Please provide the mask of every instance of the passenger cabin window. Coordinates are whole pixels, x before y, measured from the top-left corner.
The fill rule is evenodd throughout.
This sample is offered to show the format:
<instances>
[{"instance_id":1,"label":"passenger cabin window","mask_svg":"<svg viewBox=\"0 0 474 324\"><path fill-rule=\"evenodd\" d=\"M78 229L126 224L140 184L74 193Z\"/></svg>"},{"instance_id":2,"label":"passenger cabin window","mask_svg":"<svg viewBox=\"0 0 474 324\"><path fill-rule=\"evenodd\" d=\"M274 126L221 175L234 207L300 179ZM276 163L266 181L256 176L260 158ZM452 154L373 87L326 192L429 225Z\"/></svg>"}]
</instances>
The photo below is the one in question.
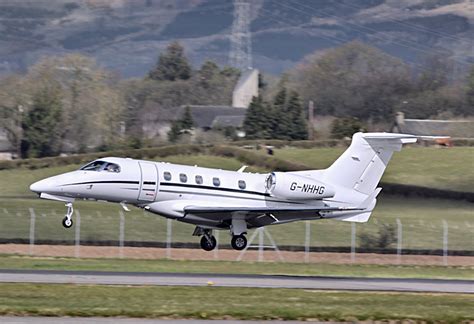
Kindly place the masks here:
<instances>
[{"instance_id":1,"label":"passenger cabin window","mask_svg":"<svg viewBox=\"0 0 474 324\"><path fill-rule=\"evenodd\" d=\"M244 180L239 180L238 183L239 188L243 190L244 189L246 188L246 184Z\"/></svg>"},{"instance_id":2,"label":"passenger cabin window","mask_svg":"<svg viewBox=\"0 0 474 324\"><path fill-rule=\"evenodd\" d=\"M195 179L196 184L201 184L203 183L203 179L202 176L198 175L197 176L196 174Z\"/></svg>"},{"instance_id":3,"label":"passenger cabin window","mask_svg":"<svg viewBox=\"0 0 474 324\"><path fill-rule=\"evenodd\" d=\"M214 177L213 180L214 187L215 186L217 187L220 186L220 179L216 177Z\"/></svg>"},{"instance_id":4,"label":"passenger cabin window","mask_svg":"<svg viewBox=\"0 0 474 324\"><path fill-rule=\"evenodd\" d=\"M116 173L120 172L120 168L117 164L104 161L94 161L82 167L80 170L89 171L101 171L112 172Z\"/></svg>"},{"instance_id":5,"label":"passenger cabin window","mask_svg":"<svg viewBox=\"0 0 474 324\"><path fill-rule=\"evenodd\" d=\"M164 172L163 174L164 178L166 181L170 181L172 178L172 176L170 172Z\"/></svg>"},{"instance_id":6,"label":"passenger cabin window","mask_svg":"<svg viewBox=\"0 0 474 324\"><path fill-rule=\"evenodd\" d=\"M181 173L179 177L180 177L180 181L184 183L188 182L187 181L187 175L182 173Z\"/></svg>"}]
</instances>

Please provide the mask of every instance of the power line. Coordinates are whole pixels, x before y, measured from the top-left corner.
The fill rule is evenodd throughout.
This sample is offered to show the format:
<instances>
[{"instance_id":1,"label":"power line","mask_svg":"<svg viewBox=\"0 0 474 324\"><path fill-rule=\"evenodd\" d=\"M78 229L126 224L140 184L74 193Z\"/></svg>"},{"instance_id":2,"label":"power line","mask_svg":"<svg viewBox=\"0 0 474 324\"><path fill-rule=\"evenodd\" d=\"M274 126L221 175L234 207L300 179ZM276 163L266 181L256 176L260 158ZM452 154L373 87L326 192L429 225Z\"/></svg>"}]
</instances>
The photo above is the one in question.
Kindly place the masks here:
<instances>
[{"instance_id":1,"label":"power line","mask_svg":"<svg viewBox=\"0 0 474 324\"><path fill-rule=\"evenodd\" d=\"M408 22L396 19L386 18L386 20L390 21L402 26L406 26L413 29L418 30L445 38L450 38L453 40L461 41L466 42L472 42L472 40L452 35L437 31L432 30L423 26L421 26L409 23ZM351 5L346 3L339 2L338 5L360 10L365 9L363 8L355 5Z\"/></svg>"},{"instance_id":2,"label":"power line","mask_svg":"<svg viewBox=\"0 0 474 324\"><path fill-rule=\"evenodd\" d=\"M271 11L261 8L259 10L266 12L269 16L264 16L259 13L258 14L260 17L270 19L280 24L284 23L288 26L295 29L300 28L298 29L302 31L311 36L315 36L314 34L309 32L309 30L305 29L301 29L302 25L297 25L301 23L293 21L274 15ZM338 44L343 44L348 43L351 39L343 39L335 36L327 35L317 35L317 37L323 38L330 41L334 42ZM413 67L415 67L419 70L423 71L424 70L428 71L429 70L416 62L405 58L405 62ZM296 26L301 26L297 28Z\"/></svg>"},{"instance_id":3,"label":"power line","mask_svg":"<svg viewBox=\"0 0 474 324\"><path fill-rule=\"evenodd\" d=\"M379 31L368 27L344 20L339 16L327 13L323 10L317 9L311 6L306 6L301 4L301 6L312 10L312 11L316 10L324 15L337 19L339 21L343 20L344 23L354 26L352 28L359 32L366 33L366 31L377 33L386 34ZM432 54L433 51L443 55L447 54L439 50L428 47L426 45L418 44L426 47L426 49L420 48L417 43L412 42L408 41L402 41L402 42L391 39L388 39L391 43L421 52L427 54ZM273 1L283 7L311 16L311 13L297 8L295 3L291 3L295 6L289 6L284 4L280 2ZM460 64L469 65L470 63L463 60L457 60L453 58L448 58ZM388 40L376 34L371 34L371 36L380 40L385 41Z\"/></svg>"}]
</instances>

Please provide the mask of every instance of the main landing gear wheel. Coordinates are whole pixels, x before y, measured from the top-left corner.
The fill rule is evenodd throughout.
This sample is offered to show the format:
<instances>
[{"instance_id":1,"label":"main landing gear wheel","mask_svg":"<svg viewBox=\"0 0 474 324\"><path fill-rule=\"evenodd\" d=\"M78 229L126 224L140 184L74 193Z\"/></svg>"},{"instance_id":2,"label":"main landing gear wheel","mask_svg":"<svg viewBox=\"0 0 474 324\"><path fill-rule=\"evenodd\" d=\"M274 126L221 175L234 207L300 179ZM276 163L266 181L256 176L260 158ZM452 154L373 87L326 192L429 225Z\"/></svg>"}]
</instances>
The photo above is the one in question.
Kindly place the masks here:
<instances>
[{"instance_id":1,"label":"main landing gear wheel","mask_svg":"<svg viewBox=\"0 0 474 324\"><path fill-rule=\"evenodd\" d=\"M217 241L215 237L211 235L212 236L209 236L203 235L200 242L201 248L206 251L211 251L216 248L217 245Z\"/></svg>"},{"instance_id":2,"label":"main landing gear wheel","mask_svg":"<svg viewBox=\"0 0 474 324\"><path fill-rule=\"evenodd\" d=\"M231 246L236 250L244 250L247 245L247 240L245 236L243 235L234 235L232 238L231 242Z\"/></svg>"},{"instance_id":3,"label":"main landing gear wheel","mask_svg":"<svg viewBox=\"0 0 474 324\"><path fill-rule=\"evenodd\" d=\"M67 217L67 216L63 218L62 223L63 227L68 228L72 227L73 223L72 219Z\"/></svg>"}]
</instances>

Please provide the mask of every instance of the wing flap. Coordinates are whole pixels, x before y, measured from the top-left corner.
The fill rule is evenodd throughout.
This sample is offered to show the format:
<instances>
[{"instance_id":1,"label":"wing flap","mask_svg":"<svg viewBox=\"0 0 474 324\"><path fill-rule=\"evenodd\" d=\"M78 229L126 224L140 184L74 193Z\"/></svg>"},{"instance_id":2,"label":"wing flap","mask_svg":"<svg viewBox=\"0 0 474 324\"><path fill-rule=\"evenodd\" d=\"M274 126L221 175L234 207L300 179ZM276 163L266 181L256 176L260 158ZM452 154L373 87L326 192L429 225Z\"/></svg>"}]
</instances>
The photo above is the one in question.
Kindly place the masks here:
<instances>
[{"instance_id":1,"label":"wing flap","mask_svg":"<svg viewBox=\"0 0 474 324\"><path fill-rule=\"evenodd\" d=\"M198 214L203 213L207 214L214 213L224 213L241 212L258 213L265 214L263 213L284 212L314 212L327 211L325 212L334 211L351 211L364 210L359 207L324 207L306 206L284 207L244 207L240 206L232 207L212 207L190 206L186 206L184 210L186 214Z\"/></svg>"}]
</instances>

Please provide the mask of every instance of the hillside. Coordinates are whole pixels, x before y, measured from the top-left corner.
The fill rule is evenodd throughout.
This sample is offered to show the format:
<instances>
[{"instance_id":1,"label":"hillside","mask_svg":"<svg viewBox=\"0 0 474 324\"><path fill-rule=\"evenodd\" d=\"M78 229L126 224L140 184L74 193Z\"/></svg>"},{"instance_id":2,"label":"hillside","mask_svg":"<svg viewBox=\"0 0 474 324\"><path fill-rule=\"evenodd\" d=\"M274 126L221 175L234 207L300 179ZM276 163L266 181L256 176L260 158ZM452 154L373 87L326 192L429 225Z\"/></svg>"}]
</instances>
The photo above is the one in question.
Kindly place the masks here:
<instances>
[{"instance_id":1,"label":"hillside","mask_svg":"<svg viewBox=\"0 0 474 324\"><path fill-rule=\"evenodd\" d=\"M231 0L89 0L85 1L73 0L40 1L26 0L5 0L0 3L0 74L25 70L42 56L55 55L77 51L95 57L101 65L119 71L125 76L142 76L154 63L158 54L171 40L178 39L183 43L192 61L196 65L209 58L226 65L229 48L229 38L233 17L233 4ZM251 28L253 39L254 66L266 72L277 73L290 67L310 53L356 39L369 43L409 62L415 61L428 53L437 53L451 57L461 71L467 62L474 62L471 40L474 36L474 5L468 0L461 1L455 0L372 0L352 1L256 0L251 2Z\"/></svg>"}]
</instances>

